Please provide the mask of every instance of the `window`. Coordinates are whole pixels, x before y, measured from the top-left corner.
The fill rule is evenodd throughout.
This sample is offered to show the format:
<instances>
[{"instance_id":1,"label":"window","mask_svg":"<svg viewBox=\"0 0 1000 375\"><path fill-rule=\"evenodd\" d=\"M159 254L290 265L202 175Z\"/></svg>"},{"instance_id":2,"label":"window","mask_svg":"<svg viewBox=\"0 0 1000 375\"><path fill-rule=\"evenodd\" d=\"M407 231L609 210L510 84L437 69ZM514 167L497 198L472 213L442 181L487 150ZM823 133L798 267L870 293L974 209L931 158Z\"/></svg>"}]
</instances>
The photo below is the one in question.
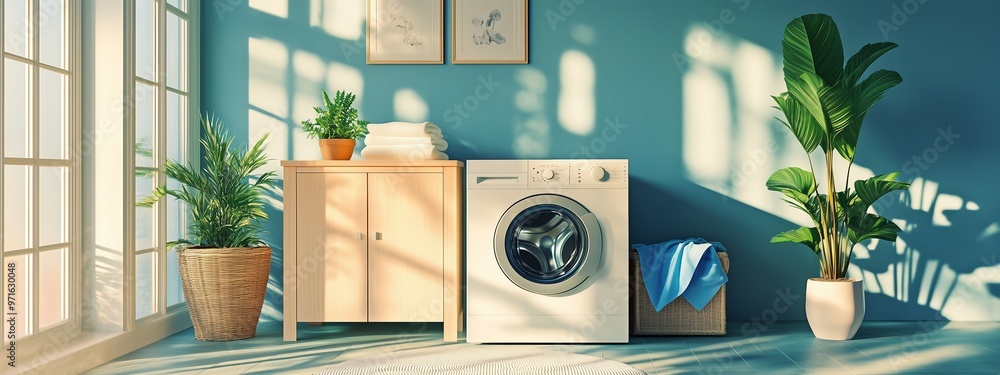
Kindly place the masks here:
<instances>
[{"instance_id":1,"label":"window","mask_svg":"<svg viewBox=\"0 0 1000 375\"><path fill-rule=\"evenodd\" d=\"M134 60L131 122L134 136L134 183L136 202L149 196L154 188L166 184L175 189L176 182L165 178L165 163L168 159L187 164L190 149L188 140L191 135L191 86L190 81L191 19L185 0L134 0ZM187 209L179 202L171 198L165 198L150 208L136 207L134 216L135 264L135 319L163 315L169 307L183 302L177 267L176 250L166 248L166 242L181 237L184 233Z\"/></svg>"},{"instance_id":2,"label":"window","mask_svg":"<svg viewBox=\"0 0 1000 375\"><path fill-rule=\"evenodd\" d=\"M13 311L5 304L4 317L14 328L18 342L63 330L78 329L79 316L80 222L80 162L75 145L79 144L79 123L78 32L69 32L79 28L78 2L66 0L0 0L0 22L3 30L1 71L3 86L0 91L2 160L0 164L0 190L3 212L0 222L5 289L13 288Z\"/></svg>"}]
</instances>

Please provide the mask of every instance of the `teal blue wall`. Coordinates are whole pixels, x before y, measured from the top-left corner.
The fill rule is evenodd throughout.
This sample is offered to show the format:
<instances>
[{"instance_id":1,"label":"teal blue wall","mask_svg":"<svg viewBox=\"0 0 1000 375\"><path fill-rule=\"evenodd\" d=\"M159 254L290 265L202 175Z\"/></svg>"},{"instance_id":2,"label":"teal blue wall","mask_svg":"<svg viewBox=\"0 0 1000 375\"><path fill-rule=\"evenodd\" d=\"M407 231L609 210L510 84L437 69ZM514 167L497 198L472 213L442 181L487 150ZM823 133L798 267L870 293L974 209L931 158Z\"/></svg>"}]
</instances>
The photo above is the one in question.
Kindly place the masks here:
<instances>
[{"instance_id":1,"label":"teal blue wall","mask_svg":"<svg viewBox=\"0 0 1000 375\"><path fill-rule=\"evenodd\" d=\"M346 81L361 85L361 117L377 122L395 120L394 95L408 88L426 104L426 119L443 126L452 159L551 158L628 158L631 164L630 242L651 243L697 235L727 245L732 263L728 295L729 320L759 321L804 319L804 280L819 275L815 257L802 247L768 244L772 234L795 227L776 195L765 192L762 182L772 170L788 165L805 165L774 120L767 95L781 92L741 81L772 76L780 61L780 39L785 23L805 13L828 13L838 22L849 55L866 43L890 39L902 46L879 61L875 68L896 69L905 79L869 114L859 147L857 163L878 173L903 169L905 178L919 183L920 192L879 208L909 228L898 245L879 244L852 274L867 279L869 320L1000 320L1000 267L996 266L1000 240L1000 202L992 191L1000 181L1000 151L994 144L1000 136L996 119L1000 30L995 25L1000 3L989 1L758 1L754 0L676 1L538 0L530 2L530 65L365 65L362 34L348 41L309 24L332 10L310 8L312 4L342 4L346 1L279 1L279 12L266 12L233 0L203 2L202 61L202 109L220 115L239 139L255 138L266 130L275 137L269 150L273 159L316 159L315 144L301 136L299 121L311 117L308 108L316 104L318 89L339 90ZM580 135L569 131L559 119L561 58L572 49L593 62L593 130ZM729 101L685 93L699 86L683 79L710 53L685 48L684 41L698 25L709 27L699 46L720 51L757 51L760 58L722 56L710 71L730 94ZM267 225L276 256L264 319L280 319L282 219L279 196ZM691 108L717 108L726 127L704 136ZM499 83L487 98L472 100L483 78ZM479 106L459 123L450 110L465 102ZM536 111L517 101L531 87L536 91ZM698 166L722 164L724 173L707 173ZM764 119L759 127L740 125L750 118ZM739 96L748 87L761 95ZM451 17L450 1L445 2L446 21ZM265 43L268 50L249 51Z\"/></svg>"}]
</instances>

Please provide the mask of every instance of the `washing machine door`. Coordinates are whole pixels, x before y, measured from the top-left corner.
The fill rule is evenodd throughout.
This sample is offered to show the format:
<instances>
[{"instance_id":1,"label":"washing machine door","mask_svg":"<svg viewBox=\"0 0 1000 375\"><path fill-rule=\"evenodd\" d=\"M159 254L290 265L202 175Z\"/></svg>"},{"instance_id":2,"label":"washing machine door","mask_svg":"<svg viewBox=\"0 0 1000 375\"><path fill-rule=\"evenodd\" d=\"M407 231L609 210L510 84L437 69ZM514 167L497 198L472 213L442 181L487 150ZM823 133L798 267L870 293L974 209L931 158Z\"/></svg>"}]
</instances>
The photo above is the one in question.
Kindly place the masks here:
<instances>
[{"instance_id":1,"label":"washing machine door","mask_svg":"<svg viewBox=\"0 0 1000 375\"><path fill-rule=\"evenodd\" d=\"M577 202L565 196L550 194L543 194L529 197L517 202L506 211L499 221L495 234L495 252L497 261L502 271L513 283L530 292L547 295L561 294L573 290L596 272L603 257L603 236L598 221L593 213Z\"/></svg>"}]
</instances>

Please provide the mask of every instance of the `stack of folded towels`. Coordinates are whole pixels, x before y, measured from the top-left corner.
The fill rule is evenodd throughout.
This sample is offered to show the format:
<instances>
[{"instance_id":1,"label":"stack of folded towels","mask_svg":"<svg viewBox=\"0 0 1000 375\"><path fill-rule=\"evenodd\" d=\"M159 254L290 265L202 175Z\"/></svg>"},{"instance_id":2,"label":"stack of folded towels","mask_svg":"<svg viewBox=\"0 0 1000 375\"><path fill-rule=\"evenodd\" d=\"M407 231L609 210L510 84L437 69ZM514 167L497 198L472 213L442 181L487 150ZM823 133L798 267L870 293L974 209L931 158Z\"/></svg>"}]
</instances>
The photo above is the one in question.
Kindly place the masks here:
<instances>
[{"instance_id":1,"label":"stack of folded towels","mask_svg":"<svg viewBox=\"0 0 1000 375\"><path fill-rule=\"evenodd\" d=\"M428 122L415 123L403 122L391 122L380 124L367 124L369 133L364 141L365 145L361 152L361 156L367 160L446 160L450 158L444 152L448 147L448 143L444 141L441 129L435 124Z\"/></svg>"}]
</instances>

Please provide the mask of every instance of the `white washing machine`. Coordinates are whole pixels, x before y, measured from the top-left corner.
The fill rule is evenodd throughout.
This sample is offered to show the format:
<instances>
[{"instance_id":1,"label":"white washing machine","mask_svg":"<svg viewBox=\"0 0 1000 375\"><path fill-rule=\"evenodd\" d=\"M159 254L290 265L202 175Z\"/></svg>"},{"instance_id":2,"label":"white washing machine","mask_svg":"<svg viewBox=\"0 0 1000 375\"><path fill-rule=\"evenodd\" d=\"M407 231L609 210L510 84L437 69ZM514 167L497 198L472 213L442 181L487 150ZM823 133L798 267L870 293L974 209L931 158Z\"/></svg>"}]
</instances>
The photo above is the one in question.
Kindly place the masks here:
<instances>
[{"instance_id":1,"label":"white washing machine","mask_svg":"<svg viewBox=\"0 0 1000 375\"><path fill-rule=\"evenodd\" d=\"M471 343L624 343L628 341L628 160L468 160L467 166L467 341Z\"/></svg>"}]
</instances>

